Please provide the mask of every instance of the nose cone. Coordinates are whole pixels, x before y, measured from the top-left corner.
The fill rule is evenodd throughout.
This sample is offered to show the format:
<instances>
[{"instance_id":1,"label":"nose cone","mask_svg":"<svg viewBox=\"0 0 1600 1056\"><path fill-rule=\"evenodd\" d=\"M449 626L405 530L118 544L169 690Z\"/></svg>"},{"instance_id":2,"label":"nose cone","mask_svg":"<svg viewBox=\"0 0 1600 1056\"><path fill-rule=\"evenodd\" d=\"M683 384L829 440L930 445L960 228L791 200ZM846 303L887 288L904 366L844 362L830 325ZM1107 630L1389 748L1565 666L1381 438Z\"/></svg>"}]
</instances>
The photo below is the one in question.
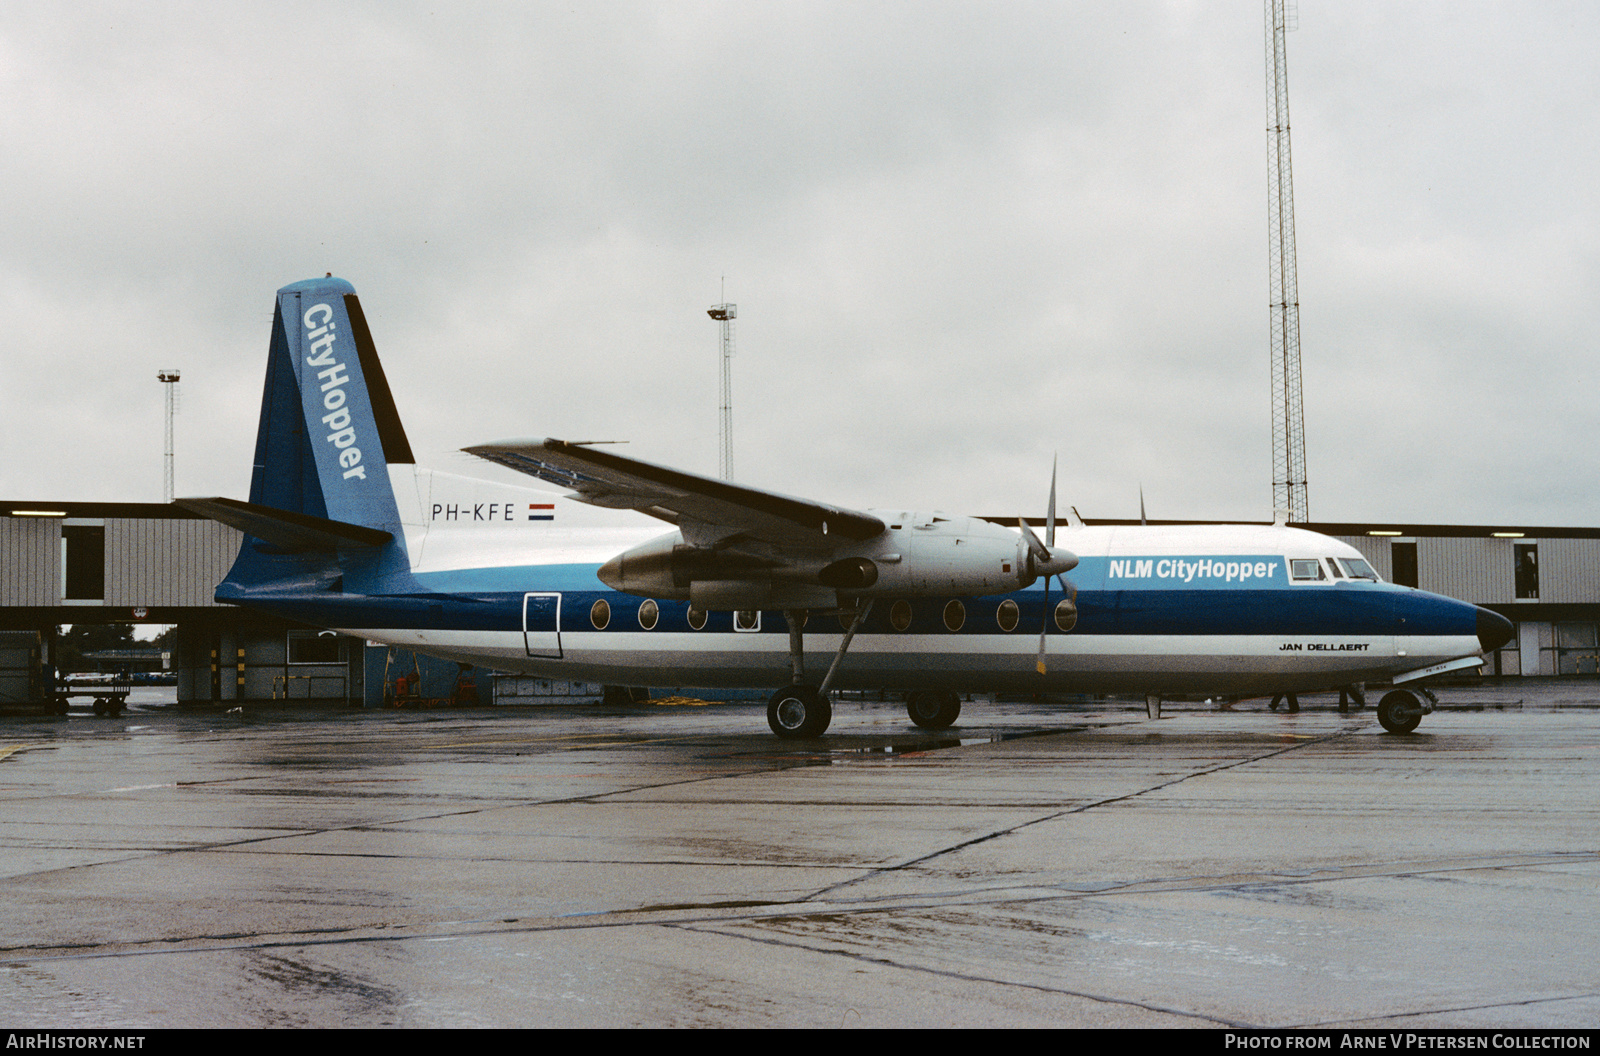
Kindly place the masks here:
<instances>
[{"instance_id":1,"label":"nose cone","mask_svg":"<svg viewBox=\"0 0 1600 1056\"><path fill-rule=\"evenodd\" d=\"M1511 640L1514 634L1514 626L1508 619L1486 608L1477 607L1476 629L1482 652L1487 653L1499 648Z\"/></svg>"}]
</instances>

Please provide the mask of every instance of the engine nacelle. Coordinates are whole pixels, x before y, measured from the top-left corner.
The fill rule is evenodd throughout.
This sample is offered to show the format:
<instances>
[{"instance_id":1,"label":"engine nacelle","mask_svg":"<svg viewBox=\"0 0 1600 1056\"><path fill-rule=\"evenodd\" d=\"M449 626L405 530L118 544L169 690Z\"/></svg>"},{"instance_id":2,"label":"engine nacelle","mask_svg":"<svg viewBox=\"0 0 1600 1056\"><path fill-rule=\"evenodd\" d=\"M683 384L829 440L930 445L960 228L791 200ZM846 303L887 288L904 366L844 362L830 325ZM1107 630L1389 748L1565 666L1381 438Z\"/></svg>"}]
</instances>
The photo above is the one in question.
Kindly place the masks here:
<instances>
[{"instance_id":1,"label":"engine nacelle","mask_svg":"<svg viewBox=\"0 0 1600 1056\"><path fill-rule=\"evenodd\" d=\"M1015 531L975 518L873 512L882 516L889 529L869 541L842 545L829 554L784 554L766 557L750 553L692 546L675 530L609 559L599 570L599 578L614 589L647 597L686 601L704 609L787 608L825 608L840 604L840 599L883 596L977 596L1005 593L1029 586L1038 578L1069 570L1077 564L1077 557L1059 548L1046 560L1030 552L1027 539Z\"/></svg>"},{"instance_id":2,"label":"engine nacelle","mask_svg":"<svg viewBox=\"0 0 1600 1056\"><path fill-rule=\"evenodd\" d=\"M843 552L870 560L877 568L876 582L855 591L863 595L928 596L980 596L1010 592L1030 585L1040 576L1066 571L1078 564L1075 556L1059 549L1044 566L1030 554L1026 540L1017 532L983 520L934 514L897 514L871 510L890 527L880 536Z\"/></svg>"}]
</instances>

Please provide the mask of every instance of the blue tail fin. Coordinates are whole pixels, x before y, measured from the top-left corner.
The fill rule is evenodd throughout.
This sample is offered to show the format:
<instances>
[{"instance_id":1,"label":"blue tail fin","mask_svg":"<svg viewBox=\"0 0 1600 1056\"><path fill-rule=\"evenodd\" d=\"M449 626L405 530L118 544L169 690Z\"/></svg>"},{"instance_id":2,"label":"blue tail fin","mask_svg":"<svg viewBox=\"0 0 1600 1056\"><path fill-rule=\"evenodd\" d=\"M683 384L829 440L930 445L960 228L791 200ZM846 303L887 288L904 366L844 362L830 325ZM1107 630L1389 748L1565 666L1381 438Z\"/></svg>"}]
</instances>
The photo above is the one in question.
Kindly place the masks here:
<instances>
[{"instance_id":1,"label":"blue tail fin","mask_svg":"<svg viewBox=\"0 0 1600 1056\"><path fill-rule=\"evenodd\" d=\"M357 297L351 284L331 277L292 284L278 291L250 496L253 504L389 531L398 529L398 516L386 465L415 462Z\"/></svg>"},{"instance_id":2,"label":"blue tail fin","mask_svg":"<svg viewBox=\"0 0 1600 1056\"><path fill-rule=\"evenodd\" d=\"M218 591L219 599L262 590L344 589L361 592L399 587L410 580L403 533L388 466L415 462L354 288L343 280L329 277L291 284L278 291L249 499L255 522L270 539L248 534L233 569ZM303 545L286 547L284 531L267 531L273 516L262 511L282 511L285 521L300 525ZM232 521L249 532L251 522Z\"/></svg>"}]
</instances>

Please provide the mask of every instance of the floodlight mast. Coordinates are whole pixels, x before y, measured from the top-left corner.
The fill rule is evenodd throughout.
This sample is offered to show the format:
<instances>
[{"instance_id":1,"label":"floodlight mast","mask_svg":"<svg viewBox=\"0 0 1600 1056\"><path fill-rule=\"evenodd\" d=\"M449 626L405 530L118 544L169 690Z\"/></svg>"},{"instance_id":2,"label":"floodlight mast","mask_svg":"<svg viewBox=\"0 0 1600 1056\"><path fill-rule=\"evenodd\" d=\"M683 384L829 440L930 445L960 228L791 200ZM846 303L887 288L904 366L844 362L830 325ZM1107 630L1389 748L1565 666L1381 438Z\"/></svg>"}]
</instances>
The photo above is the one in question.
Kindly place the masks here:
<instances>
[{"instance_id":1,"label":"floodlight mast","mask_svg":"<svg viewBox=\"0 0 1600 1056\"><path fill-rule=\"evenodd\" d=\"M1299 317L1285 33L1298 27L1298 11L1292 0L1265 0L1269 187L1269 294L1273 423L1273 508L1287 512L1290 523L1306 523L1309 518L1303 412Z\"/></svg>"},{"instance_id":2,"label":"floodlight mast","mask_svg":"<svg viewBox=\"0 0 1600 1056\"><path fill-rule=\"evenodd\" d=\"M736 306L730 302L711 306L708 310L709 317L720 322L720 342L722 358L721 374L719 475L722 479L731 481L733 477L733 456L731 386L731 360L734 354Z\"/></svg>"},{"instance_id":3,"label":"floodlight mast","mask_svg":"<svg viewBox=\"0 0 1600 1056\"><path fill-rule=\"evenodd\" d=\"M180 380L180 371L175 368L163 368L158 373L158 380L165 384L165 436L164 459L164 501L170 504L173 500L175 491L174 450L174 417L177 410L177 385Z\"/></svg>"}]
</instances>

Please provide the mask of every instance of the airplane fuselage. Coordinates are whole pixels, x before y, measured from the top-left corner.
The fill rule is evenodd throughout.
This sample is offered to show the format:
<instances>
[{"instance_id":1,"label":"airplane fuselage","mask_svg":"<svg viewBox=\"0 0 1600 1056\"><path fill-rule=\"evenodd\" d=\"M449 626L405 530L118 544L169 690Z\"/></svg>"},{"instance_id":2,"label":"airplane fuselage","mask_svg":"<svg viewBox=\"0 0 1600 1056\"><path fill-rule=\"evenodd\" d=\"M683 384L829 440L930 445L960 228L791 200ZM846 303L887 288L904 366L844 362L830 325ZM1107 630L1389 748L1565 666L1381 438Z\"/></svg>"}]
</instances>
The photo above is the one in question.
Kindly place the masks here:
<instances>
[{"instance_id":1,"label":"airplane fuselage","mask_svg":"<svg viewBox=\"0 0 1600 1056\"><path fill-rule=\"evenodd\" d=\"M834 682L857 689L1244 695L1315 690L1378 680L1480 652L1478 609L1468 603L1347 574L1360 553L1331 538L1289 527L1236 525L1064 528L1061 538L1080 563L1060 581L984 596L877 598ZM644 597L607 587L596 573L616 552L660 534L660 524L628 511L600 511L558 495L407 468L395 469L398 496L420 495L401 509L417 592L332 596L324 591L252 596L248 602L303 622L505 671L610 684L737 687L780 685L789 675L789 631L780 611L701 611L689 601ZM805 628L806 664L820 673L839 647L843 618L812 614ZM872 511L911 547L945 520L901 511ZM1045 625L1046 673L1036 670L1041 624Z\"/></svg>"}]
</instances>

